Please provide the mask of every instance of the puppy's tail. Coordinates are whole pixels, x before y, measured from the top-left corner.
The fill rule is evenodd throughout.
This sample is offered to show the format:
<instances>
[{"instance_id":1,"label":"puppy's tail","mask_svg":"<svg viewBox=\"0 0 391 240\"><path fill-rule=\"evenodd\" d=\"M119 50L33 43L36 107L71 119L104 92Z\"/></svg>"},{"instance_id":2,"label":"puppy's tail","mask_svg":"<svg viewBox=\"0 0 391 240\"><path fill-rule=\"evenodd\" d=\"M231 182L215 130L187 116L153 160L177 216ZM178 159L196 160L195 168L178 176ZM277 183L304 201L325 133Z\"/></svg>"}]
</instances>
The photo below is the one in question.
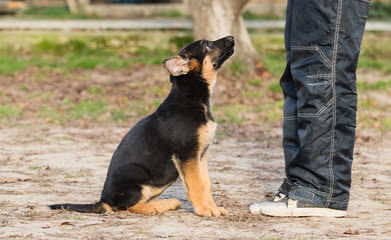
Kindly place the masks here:
<instances>
[{"instance_id":1,"label":"puppy's tail","mask_svg":"<svg viewBox=\"0 0 391 240\"><path fill-rule=\"evenodd\" d=\"M94 204L59 204L49 205L49 208L53 210L59 209L63 209L71 211L74 211L82 213L96 213L101 214L103 213L112 211L111 207L108 204L100 202L98 202Z\"/></svg>"}]
</instances>

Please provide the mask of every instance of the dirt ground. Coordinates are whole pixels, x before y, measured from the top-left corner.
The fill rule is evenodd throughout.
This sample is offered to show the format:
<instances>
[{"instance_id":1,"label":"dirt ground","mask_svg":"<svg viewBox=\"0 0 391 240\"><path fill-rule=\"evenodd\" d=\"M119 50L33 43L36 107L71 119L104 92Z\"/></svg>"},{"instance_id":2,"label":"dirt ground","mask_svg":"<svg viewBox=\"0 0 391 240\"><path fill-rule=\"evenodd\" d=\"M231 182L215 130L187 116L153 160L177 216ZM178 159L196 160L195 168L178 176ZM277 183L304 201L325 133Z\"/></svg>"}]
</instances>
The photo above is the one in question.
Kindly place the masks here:
<instances>
[{"instance_id":1,"label":"dirt ground","mask_svg":"<svg viewBox=\"0 0 391 240\"><path fill-rule=\"evenodd\" d=\"M70 202L75 203L91 203L99 199L111 155L122 137L129 129L112 126L87 128L63 127L56 125L39 124L6 128L0 127L0 209L0 239L186 239L342 239L346 238L363 239L391 239L391 207L389 186L391 185L390 136L383 136L379 133L367 134L359 133L354 158L351 198L347 217L338 219L330 218L280 218L250 215L248 206L255 200L264 199L277 189L283 178L284 174L282 150L280 146L281 132L277 127L256 141L227 138L215 141L209 152L209 166L213 187L213 194L217 203L229 211L231 215L213 218L196 216L187 198L183 185L180 180L166 190L160 198L178 198L182 203L182 209L156 216L143 216L135 214L85 214L63 211L50 211L47 204Z\"/></svg>"},{"instance_id":2,"label":"dirt ground","mask_svg":"<svg viewBox=\"0 0 391 240\"><path fill-rule=\"evenodd\" d=\"M281 144L281 127L274 125L250 124L230 129L230 124L221 124L218 128L217 139L208 152L209 168L213 186L213 195L217 204L226 208L231 215L213 218L196 216L185 192L184 186L179 180L167 189L160 198L178 198L182 203L182 209L155 216L116 213L100 215L48 210L47 205L57 203L92 203L99 200L111 156L121 139L140 116L136 114L128 124L111 122L104 119L98 122L80 124L76 121L62 125L49 118L37 118L39 104L60 109L66 96L86 98L89 87L93 85L101 87L104 94L114 99L128 94L129 101L140 99L144 102L152 102L146 98L152 95L151 86L162 86L156 98L161 98L168 90L167 75L161 67L156 67L152 70L147 68L131 72L124 71L116 73L100 70L77 72L70 76L51 72L44 78L33 69L18 73L13 77L3 77L0 86L7 90L2 98L4 103L24 106L24 114L16 121L0 126L0 239L198 239L391 239L391 164L390 133L364 132L358 127L353 167L351 198L347 217L338 219L330 218L279 218L251 215L248 208L252 202L270 197L280 185L284 176L284 165ZM231 77L218 82L214 100L216 105L242 101L235 89L245 89L244 83ZM38 97L31 99L27 93L34 96L52 96L45 99ZM281 94L265 96L272 99L281 98ZM243 103L260 105L256 95L253 102ZM245 122L254 123L249 115ZM254 89L255 93L265 89ZM146 77L149 72L157 72ZM124 104L123 109L127 109L128 105ZM389 99L383 94L383 99ZM221 118L216 110L215 114Z\"/></svg>"}]
</instances>

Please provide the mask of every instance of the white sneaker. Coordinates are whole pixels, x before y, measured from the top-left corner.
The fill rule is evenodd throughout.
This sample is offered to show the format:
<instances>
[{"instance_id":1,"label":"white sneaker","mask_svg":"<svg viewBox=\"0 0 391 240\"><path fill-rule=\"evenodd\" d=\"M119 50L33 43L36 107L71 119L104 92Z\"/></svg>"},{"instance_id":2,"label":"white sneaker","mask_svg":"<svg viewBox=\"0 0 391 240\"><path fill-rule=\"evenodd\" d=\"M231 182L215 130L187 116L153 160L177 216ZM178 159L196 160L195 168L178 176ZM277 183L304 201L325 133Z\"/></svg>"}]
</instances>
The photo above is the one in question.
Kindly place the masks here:
<instances>
[{"instance_id":1,"label":"white sneaker","mask_svg":"<svg viewBox=\"0 0 391 240\"><path fill-rule=\"evenodd\" d=\"M311 203L302 202L288 198L285 194L278 193L268 200L261 202L254 202L250 207L250 212L253 214L261 214L270 216L289 217L312 217L310 216L319 217L343 217L347 215L347 211L327 208L323 208Z\"/></svg>"}]
</instances>

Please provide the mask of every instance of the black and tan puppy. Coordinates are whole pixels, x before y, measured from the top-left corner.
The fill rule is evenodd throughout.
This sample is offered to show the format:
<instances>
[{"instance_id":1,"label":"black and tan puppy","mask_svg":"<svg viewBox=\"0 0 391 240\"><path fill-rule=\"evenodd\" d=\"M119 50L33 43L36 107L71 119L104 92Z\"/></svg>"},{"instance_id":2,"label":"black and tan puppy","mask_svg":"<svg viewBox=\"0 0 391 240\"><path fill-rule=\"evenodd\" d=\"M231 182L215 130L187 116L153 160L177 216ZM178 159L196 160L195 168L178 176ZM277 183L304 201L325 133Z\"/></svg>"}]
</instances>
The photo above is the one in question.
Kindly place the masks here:
<instances>
[{"instance_id":1,"label":"black and tan puppy","mask_svg":"<svg viewBox=\"0 0 391 240\"><path fill-rule=\"evenodd\" d=\"M232 35L215 41L202 40L194 42L184 48L177 55L163 61L163 66L169 71L172 88L168 96L153 114L139 121L124 137L114 153L107 174L100 201L94 204L62 204L50 205L52 209L67 209L80 212L93 213L101 213L114 210L125 210L142 214L157 214L180 207L181 203L176 199L154 200L180 176L186 186L189 199L192 203L196 214L203 216L218 216L227 214L226 209L216 206L211 194L211 184L208 172L206 154L209 145L214 137L216 126L211 111L211 105L210 101L213 87L216 79L216 72L221 66L234 52L234 39Z\"/></svg>"}]
</instances>

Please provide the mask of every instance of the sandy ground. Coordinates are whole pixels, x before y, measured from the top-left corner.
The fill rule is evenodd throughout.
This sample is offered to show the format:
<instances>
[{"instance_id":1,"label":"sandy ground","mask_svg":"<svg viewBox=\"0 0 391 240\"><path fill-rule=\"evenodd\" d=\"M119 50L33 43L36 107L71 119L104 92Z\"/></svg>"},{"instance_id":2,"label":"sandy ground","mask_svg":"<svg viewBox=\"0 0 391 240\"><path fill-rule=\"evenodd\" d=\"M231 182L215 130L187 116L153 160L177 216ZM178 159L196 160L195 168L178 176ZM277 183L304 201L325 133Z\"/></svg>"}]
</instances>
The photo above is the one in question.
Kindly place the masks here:
<instances>
[{"instance_id":1,"label":"sandy ground","mask_svg":"<svg viewBox=\"0 0 391 240\"><path fill-rule=\"evenodd\" d=\"M347 217L338 219L330 218L280 218L250 215L248 208L253 201L263 199L274 192L282 181L284 175L282 150L280 146L280 130L276 129L263 136L261 140L253 142L229 138L216 141L209 151L209 167L213 185L213 194L216 202L228 210L231 215L216 218L200 217L195 215L186 195L183 185L180 180L166 190L161 198L178 198L182 203L182 209L156 216L146 216L116 213L100 215L48 210L47 204L70 202L75 203L92 203L99 199L111 155L122 137L128 129L115 127L111 129L96 127L87 129L79 128L65 128L55 125L40 125L36 126L21 126L10 128L0 128L0 228L0 239L181 239L341 239L345 238L364 239L391 239L391 204L390 200L391 170L391 149L387 148L390 142L390 137L379 134L358 134L353 171L353 184L351 190L351 201Z\"/></svg>"}]
</instances>

